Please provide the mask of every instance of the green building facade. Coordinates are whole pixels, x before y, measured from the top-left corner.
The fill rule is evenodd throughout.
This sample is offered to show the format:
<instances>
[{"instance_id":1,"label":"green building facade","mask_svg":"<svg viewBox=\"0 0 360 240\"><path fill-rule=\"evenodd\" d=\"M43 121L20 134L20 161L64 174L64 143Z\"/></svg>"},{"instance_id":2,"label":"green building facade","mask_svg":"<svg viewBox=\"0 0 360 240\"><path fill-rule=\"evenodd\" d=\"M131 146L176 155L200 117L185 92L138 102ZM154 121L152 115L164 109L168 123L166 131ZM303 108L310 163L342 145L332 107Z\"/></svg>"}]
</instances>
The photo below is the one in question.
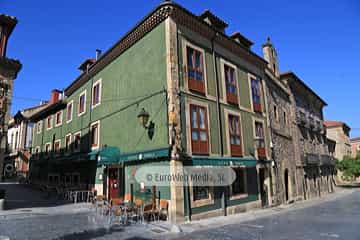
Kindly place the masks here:
<instances>
[{"instance_id":1,"label":"green building facade","mask_svg":"<svg viewBox=\"0 0 360 240\"><path fill-rule=\"evenodd\" d=\"M174 222L233 213L267 204L271 201L269 167L269 135L264 83L264 70L267 63L250 50L251 42L239 33L228 36L224 33L227 24L207 10L198 17L175 3L165 2L157 7L111 48L99 58L91 61L78 78L61 93L54 91L48 107L33 117L36 127L34 132L30 176L31 180L56 184L78 184L97 189L98 194L103 194L110 198L131 194L132 199L139 198L150 202L155 190L156 198L169 200L170 220ZM181 172L184 166L220 166L231 167L235 170L237 178L232 185L225 187L201 187L168 185L155 187L136 182L134 177L138 168L144 166L162 166L169 169L169 173ZM148 115L150 120L144 124L139 122L140 117Z\"/></svg>"}]
</instances>

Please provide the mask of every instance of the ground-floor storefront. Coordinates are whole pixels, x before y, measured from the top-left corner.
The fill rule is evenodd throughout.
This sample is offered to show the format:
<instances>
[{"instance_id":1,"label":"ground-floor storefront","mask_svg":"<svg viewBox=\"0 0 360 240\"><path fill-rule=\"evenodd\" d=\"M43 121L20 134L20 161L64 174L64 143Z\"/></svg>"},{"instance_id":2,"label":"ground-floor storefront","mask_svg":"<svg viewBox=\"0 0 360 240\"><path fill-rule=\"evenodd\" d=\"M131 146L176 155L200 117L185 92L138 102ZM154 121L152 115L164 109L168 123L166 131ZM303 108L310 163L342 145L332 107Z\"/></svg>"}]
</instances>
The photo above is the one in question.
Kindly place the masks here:
<instances>
[{"instance_id":1,"label":"ground-floor storefront","mask_svg":"<svg viewBox=\"0 0 360 240\"><path fill-rule=\"evenodd\" d=\"M335 181L334 182L335 166L333 165L310 165L306 166L297 166L297 178L299 183L303 183L299 187L299 195L301 195L303 200L311 199L313 198L320 197L323 195L330 193L334 191Z\"/></svg>"},{"instance_id":2,"label":"ground-floor storefront","mask_svg":"<svg viewBox=\"0 0 360 240\"><path fill-rule=\"evenodd\" d=\"M255 158L195 156L171 160L169 148L165 148L133 153L122 153L114 147L106 147L81 156L63 159L31 160L30 180L34 182L39 181L46 182L50 184L77 185L85 186L88 190L94 187L98 195L102 195L108 199L120 198L126 201L134 202L141 199L142 204L158 204L162 201L167 201L169 216L174 215L180 216L181 221L200 219L215 216L234 214L252 209L271 205L273 195L271 165L270 161L259 161ZM190 183L179 186L173 186L171 182L166 184L154 185L139 181L136 177L137 172L147 167L159 166L165 172L171 173L175 170L172 165L175 161L177 166L176 171L183 171L184 168L191 167L199 168L199 167L232 169L236 177L233 182L225 186L194 186Z\"/></svg>"}]
</instances>

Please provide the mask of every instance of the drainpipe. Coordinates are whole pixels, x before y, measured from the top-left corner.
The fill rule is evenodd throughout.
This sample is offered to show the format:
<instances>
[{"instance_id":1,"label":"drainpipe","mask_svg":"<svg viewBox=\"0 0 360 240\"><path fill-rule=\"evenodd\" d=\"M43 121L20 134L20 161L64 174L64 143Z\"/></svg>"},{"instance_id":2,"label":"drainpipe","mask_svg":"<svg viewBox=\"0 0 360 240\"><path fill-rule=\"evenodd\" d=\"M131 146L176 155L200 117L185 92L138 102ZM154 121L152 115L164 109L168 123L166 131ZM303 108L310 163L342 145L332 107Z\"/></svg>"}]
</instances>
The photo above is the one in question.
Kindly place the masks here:
<instances>
[{"instance_id":1,"label":"drainpipe","mask_svg":"<svg viewBox=\"0 0 360 240\"><path fill-rule=\"evenodd\" d=\"M216 61L216 55L214 49L214 41L219 34L216 30L216 32L211 40L211 48L213 60L213 65L215 73L216 87L216 93L218 122L219 132L218 130L219 135L220 145L220 156L223 157L224 155L224 150L222 134L222 121L221 116L220 95L220 87L219 85L220 83L218 75L218 71ZM228 215L227 214L226 201L227 192L228 188L224 185L221 198L221 204L224 212L224 216Z\"/></svg>"},{"instance_id":2,"label":"drainpipe","mask_svg":"<svg viewBox=\"0 0 360 240\"><path fill-rule=\"evenodd\" d=\"M218 71L216 61L216 57L214 49L214 41L219 34L216 31L212 39L211 40L211 48L213 60L213 65L215 73L216 87L216 97L217 103L218 121L219 132L220 148L220 155L221 157L224 155L224 151L222 135L222 123L221 116L220 99L219 80L218 75Z\"/></svg>"}]
</instances>

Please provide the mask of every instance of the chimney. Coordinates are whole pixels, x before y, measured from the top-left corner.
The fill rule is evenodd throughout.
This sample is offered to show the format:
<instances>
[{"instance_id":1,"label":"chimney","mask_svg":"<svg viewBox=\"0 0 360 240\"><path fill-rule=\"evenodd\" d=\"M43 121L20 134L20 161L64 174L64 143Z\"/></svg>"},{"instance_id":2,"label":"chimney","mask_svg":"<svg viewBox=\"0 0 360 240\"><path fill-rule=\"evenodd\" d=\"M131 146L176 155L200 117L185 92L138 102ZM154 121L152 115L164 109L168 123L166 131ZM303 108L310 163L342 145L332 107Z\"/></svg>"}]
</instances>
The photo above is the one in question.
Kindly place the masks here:
<instances>
[{"instance_id":1,"label":"chimney","mask_svg":"<svg viewBox=\"0 0 360 240\"><path fill-rule=\"evenodd\" d=\"M90 67L96 60L94 58L91 58L87 59L77 68L83 72L87 72Z\"/></svg>"},{"instance_id":2,"label":"chimney","mask_svg":"<svg viewBox=\"0 0 360 240\"><path fill-rule=\"evenodd\" d=\"M240 32L234 32L230 37L236 42L240 45L250 50L250 49L253 44L253 42L252 42L248 39L242 35L241 36Z\"/></svg>"},{"instance_id":3,"label":"chimney","mask_svg":"<svg viewBox=\"0 0 360 240\"><path fill-rule=\"evenodd\" d=\"M100 57L102 52L100 49L96 49L96 56L95 60L97 61Z\"/></svg>"},{"instance_id":4,"label":"chimney","mask_svg":"<svg viewBox=\"0 0 360 240\"><path fill-rule=\"evenodd\" d=\"M57 89L55 89L51 91L51 93L50 104L54 104L55 103L59 100L61 99L61 93L63 92Z\"/></svg>"},{"instance_id":5,"label":"chimney","mask_svg":"<svg viewBox=\"0 0 360 240\"><path fill-rule=\"evenodd\" d=\"M263 50L263 54L265 59L268 63L268 68L272 70L276 77L279 77L279 69L278 64L277 53L275 48L271 42L270 37L268 37L266 43L262 45Z\"/></svg>"},{"instance_id":6,"label":"chimney","mask_svg":"<svg viewBox=\"0 0 360 240\"><path fill-rule=\"evenodd\" d=\"M206 9L202 14L198 16L198 17L209 25L214 28L218 31L224 33L225 33L225 30L228 25L227 23L212 13L210 10Z\"/></svg>"}]
</instances>

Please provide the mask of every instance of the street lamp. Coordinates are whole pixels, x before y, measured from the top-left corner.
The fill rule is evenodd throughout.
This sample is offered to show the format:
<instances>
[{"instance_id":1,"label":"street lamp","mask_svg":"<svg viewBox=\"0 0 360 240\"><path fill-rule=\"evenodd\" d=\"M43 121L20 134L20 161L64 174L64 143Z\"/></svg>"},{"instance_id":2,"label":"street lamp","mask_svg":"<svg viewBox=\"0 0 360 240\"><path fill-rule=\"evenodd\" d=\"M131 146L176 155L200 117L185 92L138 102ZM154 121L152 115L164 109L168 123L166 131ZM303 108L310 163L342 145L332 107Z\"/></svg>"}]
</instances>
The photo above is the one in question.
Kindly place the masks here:
<instances>
[{"instance_id":1,"label":"street lamp","mask_svg":"<svg viewBox=\"0 0 360 240\"><path fill-rule=\"evenodd\" d=\"M150 116L148 112L147 112L143 107L137 116L138 119L141 125L146 129L148 128L147 124Z\"/></svg>"},{"instance_id":2,"label":"street lamp","mask_svg":"<svg viewBox=\"0 0 360 240\"><path fill-rule=\"evenodd\" d=\"M140 123L143 127L143 128L147 129L148 135L149 138L152 139L154 134L154 129L155 125L151 120L148 125L148 123L150 116L150 115L143 107L137 116L137 117Z\"/></svg>"}]
</instances>

